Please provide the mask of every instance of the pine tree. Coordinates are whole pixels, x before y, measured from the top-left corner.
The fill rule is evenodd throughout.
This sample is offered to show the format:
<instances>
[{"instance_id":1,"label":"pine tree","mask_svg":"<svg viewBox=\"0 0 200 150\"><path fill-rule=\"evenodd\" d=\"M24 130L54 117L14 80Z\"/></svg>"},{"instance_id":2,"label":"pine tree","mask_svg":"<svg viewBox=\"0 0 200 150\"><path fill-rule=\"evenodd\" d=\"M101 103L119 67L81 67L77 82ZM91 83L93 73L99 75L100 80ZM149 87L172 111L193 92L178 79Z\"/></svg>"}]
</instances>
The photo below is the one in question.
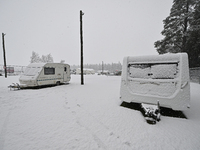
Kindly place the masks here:
<instances>
[{"instance_id":1,"label":"pine tree","mask_svg":"<svg viewBox=\"0 0 200 150\"><path fill-rule=\"evenodd\" d=\"M186 45L188 34L188 29L191 21L193 17L192 18L194 8L195 0L174 0L173 3L170 14L163 22L164 24L164 29L161 33L164 37L164 39L157 41L154 44L159 54L161 54L171 52L171 53L184 52L186 51Z\"/></svg>"},{"instance_id":2,"label":"pine tree","mask_svg":"<svg viewBox=\"0 0 200 150\"><path fill-rule=\"evenodd\" d=\"M186 49L189 56L189 60L190 64L189 62L190 67L199 67L200 65L200 0L198 0L194 8L193 19L191 22L189 30L189 35L186 45Z\"/></svg>"},{"instance_id":3,"label":"pine tree","mask_svg":"<svg viewBox=\"0 0 200 150\"><path fill-rule=\"evenodd\" d=\"M155 42L154 44L159 54L169 53L186 52L188 53L189 59L189 66L192 67L199 67L200 65L200 0L174 0L173 3L170 13L170 15L163 21L164 25L164 29L161 33L164 37L163 39Z\"/></svg>"}]
</instances>

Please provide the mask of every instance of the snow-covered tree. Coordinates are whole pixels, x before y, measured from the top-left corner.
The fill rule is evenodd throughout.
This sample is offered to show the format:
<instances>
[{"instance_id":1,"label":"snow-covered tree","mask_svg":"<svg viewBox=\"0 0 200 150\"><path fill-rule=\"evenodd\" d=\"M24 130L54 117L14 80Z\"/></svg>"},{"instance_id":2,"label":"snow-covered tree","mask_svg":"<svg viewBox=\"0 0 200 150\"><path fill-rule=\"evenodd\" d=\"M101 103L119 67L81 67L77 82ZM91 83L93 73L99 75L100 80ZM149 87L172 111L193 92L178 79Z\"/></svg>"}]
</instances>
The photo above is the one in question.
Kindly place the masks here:
<instances>
[{"instance_id":1,"label":"snow-covered tree","mask_svg":"<svg viewBox=\"0 0 200 150\"><path fill-rule=\"evenodd\" d=\"M42 55L41 60L41 62L45 62L43 63L47 62L47 59L45 55Z\"/></svg>"},{"instance_id":2,"label":"snow-covered tree","mask_svg":"<svg viewBox=\"0 0 200 150\"><path fill-rule=\"evenodd\" d=\"M46 55L42 55L41 60L41 62L45 62L43 63L49 62L53 62L53 56L52 58L51 54L47 54L49 55L44 56Z\"/></svg>"},{"instance_id":3,"label":"snow-covered tree","mask_svg":"<svg viewBox=\"0 0 200 150\"><path fill-rule=\"evenodd\" d=\"M45 55L47 56L43 55L42 55L41 59L39 55L39 54L33 51L32 54L31 58L30 56L31 60L30 62L33 63L38 63L43 62L44 63L49 62L53 62L53 56L52 58L51 54Z\"/></svg>"},{"instance_id":4,"label":"snow-covered tree","mask_svg":"<svg viewBox=\"0 0 200 150\"><path fill-rule=\"evenodd\" d=\"M50 53L49 55L48 53L47 58L47 62L54 62L53 59L53 58Z\"/></svg>"},{"instance_id":5,"label":"snow-covered tree","mask_svg":"<svg viewBox=\"0 0 200 150\"><path fill-rule=\"evenodd\" d=\"M31 58L30 62L33 63L37 63L41 62L41 60L38 53L37 53L33 51L32 52L32 56L29 58Z\"/></svg>"}]
</instances>

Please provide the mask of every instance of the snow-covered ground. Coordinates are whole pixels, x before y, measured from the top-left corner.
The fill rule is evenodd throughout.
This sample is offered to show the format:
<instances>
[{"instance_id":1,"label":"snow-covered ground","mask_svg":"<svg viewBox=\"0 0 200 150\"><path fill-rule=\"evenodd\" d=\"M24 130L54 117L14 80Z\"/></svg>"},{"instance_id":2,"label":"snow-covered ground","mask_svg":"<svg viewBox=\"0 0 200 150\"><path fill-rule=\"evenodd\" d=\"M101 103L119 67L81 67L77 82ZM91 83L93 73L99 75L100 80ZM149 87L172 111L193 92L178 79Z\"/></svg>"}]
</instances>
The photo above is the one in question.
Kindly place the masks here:
<instances>
[{"instance_id":1,"label":"snow-covered ground","mask_svg":"<svg viewBox=\"0 0 200 150\"><path fill-rule=\"evenodd\" d=\"M195 83L191 83L191 108L184 112L188 119L161 116L161 121L154 125L147 124L144 118L139 111L119 106L120 104L119 94L121 77L113 76L104 76L90 75L84 76L85 81L85 85L80 85L80 76L73 75L70 84L34 90L31 89L15 91L11 91L6 87L14 82L18 82L19 76L9 77L6 79L0 76L0 150L53 150L58 149L62 150L71 149L96 149L119 150L133 149L140 150L170 150L200 150L200 85Z\"/></svg>"}]
</instances>

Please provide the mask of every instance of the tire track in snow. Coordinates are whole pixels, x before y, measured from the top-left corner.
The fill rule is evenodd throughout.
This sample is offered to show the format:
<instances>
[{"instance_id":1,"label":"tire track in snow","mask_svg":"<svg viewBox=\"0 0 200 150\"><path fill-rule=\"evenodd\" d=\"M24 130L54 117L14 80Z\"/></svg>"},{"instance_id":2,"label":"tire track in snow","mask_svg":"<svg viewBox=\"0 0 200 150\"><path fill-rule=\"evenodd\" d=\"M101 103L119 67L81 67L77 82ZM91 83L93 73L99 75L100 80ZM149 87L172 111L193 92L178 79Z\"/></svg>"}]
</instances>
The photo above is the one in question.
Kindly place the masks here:
<instances>
[{"instance_id":1,"label":"tire track in snow","mask_svg":"<svg viewBox=\"0 0 200 150\"><path fill-rule=\"evenodd\" d=\"M7 130L7 125L9 121L9 116L10 118L11 110L7 115L3 124L0 134L0 150L3 150L4 147L5 137Z\"/></svg>"},{"instance_id":2,"label":"tire track in snow","mask_svg":"<svg viewBox=\"0 0 200 150\"><path fill-rule=\"evenodd\" d=\"M102 142L100 138L98 138L98 136L86 126L81 124L79 120L77 120L76 123L83 128L89 132L92 136L94 140L97 144L99 148L103 148L103 149L107 150L107 146Z\"/></svg>"},{"instance_id":3,"label":"tire track in snow","mask_svg":"<svg viewBox=\"0 0 200 150\"><path fill-rule=\"evenodd\" d=\"M98 147L98 148L102 148L106 150L107 150L107 147L99 137L98 139L98 136L89 128L81 123L79 117L77 117L77 113L75 112L77 112L76 107L81 107L78 103L77 105L73 107L71 106L66 106L69 104L68 101L66 101L64 105L63 106L66 110L70 110L73 115L74 115L76 119L76 123L82 128L87 131L90 135L92 135L94 141L97 143ZM67 99L66 97L65 100L68 100ZM70 108L72 107L73 109Z\"/></svg>"},{"instance_id":4,"label":"tire track in snow","mask_svg":"<svg viewBox=\"0 0 200 150\"><path fill-rule=\"evenodd\" d=\"M116 134L107 126L100 121L93 115L89 112L83 108L82 108L80 104L75 103L72 105L67 101L65 101L64 108L69 111L74 115L76 119L76 123L85 130L92 136L94 140L97 144L99 148L108 149L128 149L126 150L133 149L130 147L132 147L131 143L127 141L124 141Z\"/></svg>"},{"instance_id":5,"label":"tire track in snow","mask_svg":"<svg viewBox=\"0 0 200 150\"><path fill-rule=\"evenodd\" d=\"M130 147L133 147L129 141L127 141L120 139L120 136L114 133L111 128L107 126L99 120L96 116L92 114L81 106L83 104L78 102L78 96L76 99L76 96L70 97L72 96L67 94L69 91L65 89L61 89L63 94L62 93L63 104L63 108L73 114L76 120L76 123L82 128L88 132L93 138L93 139L97 144L99 148L106 149L128 149L126 150L133 149ZM73 99L73 101L70 100Z\"/></svg>"}]
</instances>

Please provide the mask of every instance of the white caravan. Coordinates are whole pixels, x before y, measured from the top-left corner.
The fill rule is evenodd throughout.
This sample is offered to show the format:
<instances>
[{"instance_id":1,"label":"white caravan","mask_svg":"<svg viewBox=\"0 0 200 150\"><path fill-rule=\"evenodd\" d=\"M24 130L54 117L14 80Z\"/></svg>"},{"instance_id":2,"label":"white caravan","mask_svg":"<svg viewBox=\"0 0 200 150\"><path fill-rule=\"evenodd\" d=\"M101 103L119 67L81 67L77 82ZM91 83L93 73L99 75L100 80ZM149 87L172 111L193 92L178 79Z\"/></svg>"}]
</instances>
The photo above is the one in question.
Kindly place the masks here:
<instances>
[{"instance_id":1,"label":"white caravan","mask_svg":"<svg viewBox=\"0 0 200 150\"><path fill-rule=\"evenodd\" d=\"M121 82L120 97L122 101L129 102L153 104L157 104L159 100L160 106L171 108L174 110L184 110L189 108L190 98L190 84L189 77L188 56L186 53L180 53L176 54L169 54L150 56L145 56L125 57L123 61L122 74Z\"/></svg>"},{"instance_id":2,"label":"white caravan","mask_svg":"<svg viewBox=\"0 0 200 150\"><path fill-rule=\"evenodd\" d=\"M66 83L70 81L71 78L70 73L70 67L68 64L56 63L32 63L28 65L23 75L21 75L19 79L21 88L22 87L32 87L48 85L53 85L57 84L58 85L66 82Z\"/></svg>"}]
</instances>

